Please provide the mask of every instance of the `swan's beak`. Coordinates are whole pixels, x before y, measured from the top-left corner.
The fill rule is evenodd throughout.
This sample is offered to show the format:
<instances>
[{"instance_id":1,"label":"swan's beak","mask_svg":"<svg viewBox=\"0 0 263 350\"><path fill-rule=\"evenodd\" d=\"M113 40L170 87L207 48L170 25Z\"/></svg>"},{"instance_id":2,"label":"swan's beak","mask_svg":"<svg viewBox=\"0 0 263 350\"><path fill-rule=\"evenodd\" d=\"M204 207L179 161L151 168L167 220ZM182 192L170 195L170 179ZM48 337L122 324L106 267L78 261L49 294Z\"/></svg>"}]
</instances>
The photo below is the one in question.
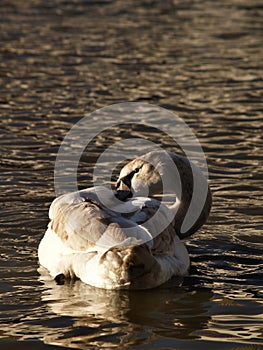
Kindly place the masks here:
<instances>
[{"instance_id":1,"label":"swan's beak","mask_svg":"<svg viewBox=\"0 0 263 350\"><path fill-rule=\"evenodd\" d=\"M118 200L123 201L127 200L127 199L132 197L132 193L129 189L128 191L126 190L117 190L117 193L116 191L115 196Z\"/></svg>"},{"instance_id":2,"label":"swan's beak","mask_svg":"<svg viewBox=\"0 0 263 350\"><path fill-rule=\"evenodd\" d=\"M115 195L118 200L124 201L133 196L132 192L128 184L129 183L127 183L121 179L117 181L116 185L116 189L117 191Z\"/></svg>"},{"instance_id":3,"label":"swan's beak","mask_svg":"<svg viewBox=\"0 0 263 350\"><path fill-rule=\"evenodd\" d=\"M116 185L116 189L119 191L129 191L130 193L130 188L124 181L120 180L119 180Z\"/></svg>"}]
</instances>

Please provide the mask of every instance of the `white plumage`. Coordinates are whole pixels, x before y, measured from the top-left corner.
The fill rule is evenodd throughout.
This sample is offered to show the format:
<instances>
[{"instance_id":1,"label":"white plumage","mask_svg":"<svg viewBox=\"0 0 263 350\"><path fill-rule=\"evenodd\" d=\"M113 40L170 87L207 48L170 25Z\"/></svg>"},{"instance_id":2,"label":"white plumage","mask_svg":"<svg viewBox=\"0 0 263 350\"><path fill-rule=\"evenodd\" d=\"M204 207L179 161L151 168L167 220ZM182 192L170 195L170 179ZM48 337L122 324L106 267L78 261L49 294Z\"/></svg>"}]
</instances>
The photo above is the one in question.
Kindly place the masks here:
<instances>
[{"instance_id":1,"label":"white plumage","mask_svg":"<svg viewBox=\"0 0 263 350\"><path fill-rule=\"evenodd\" d=\"M96 287L111 289L143 289L155 287L165 282L175 275L180 276L187 274L190 262L187 250L178 237L175 219L171 218L171 210L165 205L153 198L136 197L127 199L123 202L118 201L112 191L105 187L98 186L80 191L63 195L57 198L52 202L49 212L50 223L38 249L39 263L49 271L52 277L61 282L59 278L79 278L84 282ZM118 187L126 175L122 175L118 182ZM209 213L211 201L207 205ZM151 187L151 180L147 185ZM130 190L134 190L131 183Z\"/></svg>"}]
</instances>

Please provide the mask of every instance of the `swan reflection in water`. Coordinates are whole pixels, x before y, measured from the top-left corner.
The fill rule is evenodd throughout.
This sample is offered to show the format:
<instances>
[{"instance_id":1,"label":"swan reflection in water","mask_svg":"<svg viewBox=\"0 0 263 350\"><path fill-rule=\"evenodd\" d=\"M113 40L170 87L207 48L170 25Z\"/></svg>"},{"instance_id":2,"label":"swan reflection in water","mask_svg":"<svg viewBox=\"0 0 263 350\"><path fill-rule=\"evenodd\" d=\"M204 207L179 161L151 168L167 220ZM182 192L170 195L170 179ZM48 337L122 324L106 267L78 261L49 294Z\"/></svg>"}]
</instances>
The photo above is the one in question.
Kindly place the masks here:
<instances>
[{"instance_id":1,"label":"swan reflection in water","mask_svg":"<svg viewBox=\"0 0 263 350\"><path fill-rule=\"evenodd\" d=\"M54 314L62 316L68 316L73 318L71 327L58 330L44 338L44 343L68 346L84 349L90 346L99 347L107 345L111 347L129 346L137 344L150 344L158 338L163 337L183 339L188 340L197 338L192 333L206 325L208 321L207 310L207 302L211 297L211 292L207 289L200 291L192 291L186 292L183 288L178 288L182 283L182 278L174 278L166 284L156 289L136 291L99 289L85 284L79 280L68 282L63 285L57 285L53 279L48 275L45 269L40 268L41 275L40 279L45 288L42 294L42 300L47 303Z\"/></svg>"},{"instance_id":2,"label":"swan reflection in water","mask_svg":"<svg viewBox=\"0 0 263 350\"><path fill-rule=\"evenodd\" d=\"M209 287L182 286L183 278L174 278L165 284L155 289L138 291L101 289L87 285L79 280L67 282L63 285L57 285L44 268L39 268L40 280L43 284L42 300L46 303L51 312L50 316L53 320L53 327L49 329L43 339L45 343L81 349L104 348L122 348L140 345L156 347L160 343L167 348L179 347L202 349L207 345L217 344L222 349L229 349L230 344L236 345L253 344L258 345L262 339L262 320L253 316L244 316L250 310L255 313L255 308L258 309L259 304L252 294L240 288L233 295L233 290L229 291L229 295L219 289L212 292ZM240 297L244 297L246 293L246 304L244 305L243 316L236 313L240 308ZM187 277L183 281L187 284Z\"/></svg>"}]
</instances>

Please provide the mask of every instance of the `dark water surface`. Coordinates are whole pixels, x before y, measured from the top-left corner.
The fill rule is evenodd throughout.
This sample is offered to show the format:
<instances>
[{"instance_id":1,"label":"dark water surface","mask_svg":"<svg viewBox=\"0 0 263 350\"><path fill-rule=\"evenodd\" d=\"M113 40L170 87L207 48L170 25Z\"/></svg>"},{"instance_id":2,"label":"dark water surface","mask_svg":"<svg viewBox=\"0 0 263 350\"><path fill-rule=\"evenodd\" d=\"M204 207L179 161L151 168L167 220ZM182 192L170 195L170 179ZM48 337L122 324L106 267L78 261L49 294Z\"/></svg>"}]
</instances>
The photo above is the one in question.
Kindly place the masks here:
<instances>
[{"instance_id":1,"label":"dark water surface","mask_svg":"<svg viewBox=\"0 0 263 350\"><path fill-rule=\"evenodd\" d=\"M262 149L263 101L263 7L261 1L211 1L130 1L2 0L0 5L1 125L1 208L0 212L1 258L0 276L1 308L0 349L48 349L50 344L82 349L118 348L123 349L261 349L263 340L262 280L262 221L263 155ZM191 274L178 286L176 281L155 290L135 292L120 292L97 290L78 281L72 285L58 286L47 276L38 274L37 247L47 225L48 208L54 196L53 173L55 158L60 144L67 131L87 113L107 105L124 101L140 101L165 107L178 114L195 132L206 153L214 199L213 209L208 223L199 232L186 242L192 261ZM91 186L91 168L99 150L93 143L80 170L80 185Z\"/></svg>"}]
</instances>

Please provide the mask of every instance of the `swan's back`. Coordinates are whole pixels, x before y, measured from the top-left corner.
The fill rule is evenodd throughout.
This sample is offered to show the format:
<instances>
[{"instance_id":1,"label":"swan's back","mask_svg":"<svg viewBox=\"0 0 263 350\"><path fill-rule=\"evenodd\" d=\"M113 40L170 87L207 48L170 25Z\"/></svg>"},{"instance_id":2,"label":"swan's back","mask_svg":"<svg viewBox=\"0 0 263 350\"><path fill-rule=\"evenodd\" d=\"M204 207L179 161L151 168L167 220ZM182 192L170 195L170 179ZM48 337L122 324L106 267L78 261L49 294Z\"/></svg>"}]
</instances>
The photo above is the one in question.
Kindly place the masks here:
<instances>
[{"instance_id":1,"label":"swan's back","mask_svg":"<svg viewBox=\"0 0 263 350\"><path fill-rule=\"evenodd\" d=\"M135 242L143 243L152 239L152 235L142 226L137 224L136 217L141 218L138 214L141 208L142 202L137 199L131 200L125 203L117 201L113 193L107 188L99 186L60 196L52 202L49 212L50 221L50 227L61 239L67 246L75 250L85 251L94 247L104 249L108 249L117 245L123 245L128 238L131 241L132 237ZM134 211L129 215L130 210Z\"/></svg>"},{"instance_id":2,"label":"swan's back","mask_svg":"<svg viewBox=\"0 0 263 350\"><path fill-rule=\"evenodd\" d=\"M54 278L58 276L72 277L76 276L86 283L103 288L151 288L164 282L174 274L182 274L186 273L189 263L188 255L183 245L177 237L170 222L168 209L156 200L147 198L133 198L123 202L117 202L113 192L103 187L96 187L64 195L54 200L49 210L50 222L47 231L39 246L39 256L40 264L48 269Z\"/></svg>"}]
</instances>

